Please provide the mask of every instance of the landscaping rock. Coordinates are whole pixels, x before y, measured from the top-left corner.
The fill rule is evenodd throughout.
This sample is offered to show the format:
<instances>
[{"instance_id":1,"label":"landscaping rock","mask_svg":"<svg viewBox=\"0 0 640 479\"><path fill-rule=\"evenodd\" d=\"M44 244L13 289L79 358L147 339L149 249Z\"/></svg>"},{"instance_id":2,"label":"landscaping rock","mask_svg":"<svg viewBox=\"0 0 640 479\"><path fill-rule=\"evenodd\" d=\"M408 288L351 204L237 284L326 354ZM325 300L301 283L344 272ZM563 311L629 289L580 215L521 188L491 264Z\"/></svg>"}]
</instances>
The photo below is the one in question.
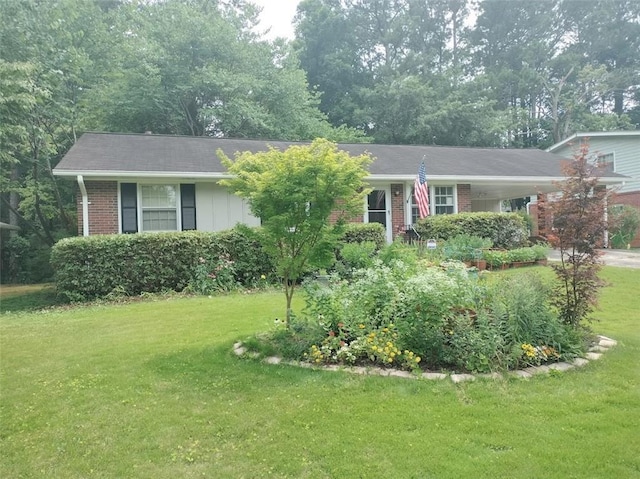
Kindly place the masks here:
<instances>
[{"instance_id":1,"label":"landscaping rock","mask_svg":"<svg viewBox=\"0 0 640 479\"><path fill-rule=\"evenodd\" d=\"M588 351L585 355L586 358L590 360L595 360L599 359L602 355L601 353L589 352Z\"/></svg>"},{"instance_id":2,"label":"landscaping rock","mask_svg":"<svg viewBox=\"0 0 640 479\"><path fill-rule=\"evenodd\" d=\"M566 371L575 367L574 365L564 362L560 362L558 363L551 364L547 367L551 370L564 371Z\"/></svg>"},{"instance_id":3,"label":"landscaping rock","mask_svg":"<svg viewBox=\"0 0 640 479\"><path fill-rule=\"evenodd\" d=\"M475 376L470 374L452 374L451 377L450 375L451 379L454 383L460 383L466 381L471 381L475 380Z\"/></svg>"},{"instance_id":4,"label":"landscaping rock","mask_svg":"<svg viewBox=\"0 0 640 479\"><path fill-rule=\"evenodd\" d=\"M280 357L272 356L270 357L265 358L265 362L269 364L280 364L282 360Z\"/></svg>"},{"instance_id":5,"label":"landscaping rock","mask_svg":"<svg viewBox=\"0 0 640 479\"><path fill-rule=\"evenodd\" d=\"M522 370L515 370L517 371L513 371L509 372L509 374L516 377L521 378L527 379L532 377L532 376L529 372Z\"/></svg>"},{"instance_id":6,"label":"landscaping rock","mask_svg":"<svg viewBox=\"0 0 640 479\"><path fill-rule=\"evenodd\" d=\"M600 339L598 345L605 348L609 348L617 345L617 341L613 340L606 338L608 339Z\"/></svg>"},{"instance_id":7,"label":"landscaping rock","mask_svg":"<svg viewBox=\"0 0 640 479\"><path fill-rule=\"evenodd\" d=\"M439 380L446 379L447 375L442 373L438 373L427 372L423 373L422 373L421 377L426 379L433 380Z\"/></svg>"},{"instance_id":8,"label":"landscaping rock","mask_svg":"<svg viewBox=\"0 0 640 479\"><path fill-rule=\"evenodd\" d=\"M605 352L609 349L608 348L600 346L601 345L594 345L596 346L591 346L588 351L591 352Z\"/></svg>"},{"instance_id":9,"label":"landscaping rock","mask_svg":"<svg viewBox=\"0 0 640 479\"><path fill-rule=\"evenodd\" d=\"M411 372L399 370L392 370L389 374L389 376L393 376L397 377L408 378L410 379L414 377L414 376Z\"/></svg>"},{"instance_id":10,"label":"landscaping rock","mask_svg":"<svg viewBox=\"0 0 640 479\"><path fill-rule=\"evenodd\" d=\"M532 375L543 374L545 374L549 372L549 367L544 365L540 365L542 366L532 366L528 368L524 369L524 370Z\"/></svg>"},{"instance_id":11,"label":"landscaping rock","mask_svg":"<svg viewBox=\"0 0 640 479\"><path fill-rule=\"evenodd\" d=\"M589 360L582 358L577 358L573 360L571 364L578 367L584 366L589 363Z\"/></svg>"}]
</instances>

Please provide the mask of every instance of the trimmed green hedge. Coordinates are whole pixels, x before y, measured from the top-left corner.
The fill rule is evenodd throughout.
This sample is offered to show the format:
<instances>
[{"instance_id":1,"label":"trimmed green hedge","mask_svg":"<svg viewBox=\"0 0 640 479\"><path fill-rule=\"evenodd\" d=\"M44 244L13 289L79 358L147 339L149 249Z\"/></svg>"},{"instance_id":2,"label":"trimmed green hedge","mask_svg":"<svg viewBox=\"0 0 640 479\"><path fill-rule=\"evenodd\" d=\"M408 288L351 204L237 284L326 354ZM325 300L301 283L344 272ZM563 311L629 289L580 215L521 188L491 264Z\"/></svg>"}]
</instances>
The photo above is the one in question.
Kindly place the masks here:
<instances>
[{"instance_id":1,"label":"trimmed green hedge","mask_svg":"<svg viewBox=\"0 0 640 479\"><path fill-rule=\"evenodd\" d=\"M51 263L54 270L58 295L66 301L85 301L104 297L112 293L127 295L138 295L145 292L152 293L168 290L181 291L191 282L200 259L211 260L227 255L234 264L235 281L247 288L257 283L262 275L275 280L275 265L263 248L262 229L238 225L233 229L215 233L193 231L169 233L147 233L127 235L103 235L67 238L60 241L52 248ZM377 224L348 224L342 240L346 243L357 243L373 241L379 250L385 243L384 228Z\"/></svg>"},{"instance_id":2,"label":"trimmed green hedge","mask_svg":"<svg viewBox=\"0 0 640 479\"><path fill-rule=\"evenodd\" d=\"M438 215L419 220L415 228L423 239L432 238L440 240L446 240L463 234L490 239L496 248L505 248L510 249L525 245L528 238L527 226L522 216L515 213L501 213L479 212L477 213L461 213L449 215Z\"/></svg>"},{"instance_id":3,"label":"trimmed green hedge","mask_svg":"<svg viewBox=\"0 0 640 479\"><path fill-rule=\"evenodd\" d=\"M189 284L200 258L211 259L227 253L233 262L237 281L246 286L256 282L262 274L273 276L274 264L263 250L260 230L239 226L231 230L217 233L198 232L152 233L125 235L104 235L63 239L53 247L51 261L55 274L57 291L60 296L69 301L84 301L102 297L114 292L129 295L167 290L181 291Z\"/></svg>"},{"instance_id":4,"label":"trimmed green hedge","mask_svg":"<svg viewBox=\"0 0 640 479\"><path fill-rule=\"evenodd\" d=\"M377 251L386 245L386 232L384 226L379 223L350 223L345 226L345 231L341 239L345 243L355 243L372 242L376 244Z\"/></svg>"}]
</instances>

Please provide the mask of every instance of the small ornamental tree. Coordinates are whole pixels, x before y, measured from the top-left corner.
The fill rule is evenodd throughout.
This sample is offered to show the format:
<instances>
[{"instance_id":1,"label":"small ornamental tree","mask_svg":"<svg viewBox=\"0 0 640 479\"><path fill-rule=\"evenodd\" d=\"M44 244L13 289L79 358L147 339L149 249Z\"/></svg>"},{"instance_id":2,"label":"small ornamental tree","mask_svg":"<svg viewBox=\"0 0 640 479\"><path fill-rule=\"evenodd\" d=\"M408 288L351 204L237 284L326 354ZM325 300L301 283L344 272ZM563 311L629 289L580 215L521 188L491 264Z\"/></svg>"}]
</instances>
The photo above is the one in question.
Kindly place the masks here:
<instances>
[{"instance_id":1,"label":"small ornamental tree","mask_svg":"<svg viewBox=\"0 0 640 479\"><path fill-rule=\"evenodd\" d=\"M274 256L278 273L282 279L286 298L286 322L288 326L291 315L291 304L297 280L309 269L328 267L334 259L333 255L335 242L345 221L361 212L367 192L364 180L370 160L368 154L354 157L338 149L336 144L324 139L317 139L309 145L293 146L284 151L271 148L267 151L255 153L246 152L237 154L234 162L218 150L218 156L234 178L220 182L248 201L253 214L260 218L266 235L265 246ZM335 221L331 225L329 220L333 213Z\"/></svg>"},{"instance_id":2,"label":"small ornamental tree","mask_svg":"<svg viewBox=\"0 0 640 479\"><path fill-rule=\"evenodd\" d=\"M575 154L572 161L562 167L567 179L557 183L560 189L560 197L546 204L547 210L551 217L552 231L548 238L552 246L560 250L561 263L552 265L559 280L559 284L554 302L563 321L567 324L577 328L597 304L598 291L604 284L597 276L601 266L597 247L602 247L607 229L605 212L609 193L604 186L599 185L599 178L596 166L588 161L588 144L582 144Z\"/></svg>"}]
</instances>

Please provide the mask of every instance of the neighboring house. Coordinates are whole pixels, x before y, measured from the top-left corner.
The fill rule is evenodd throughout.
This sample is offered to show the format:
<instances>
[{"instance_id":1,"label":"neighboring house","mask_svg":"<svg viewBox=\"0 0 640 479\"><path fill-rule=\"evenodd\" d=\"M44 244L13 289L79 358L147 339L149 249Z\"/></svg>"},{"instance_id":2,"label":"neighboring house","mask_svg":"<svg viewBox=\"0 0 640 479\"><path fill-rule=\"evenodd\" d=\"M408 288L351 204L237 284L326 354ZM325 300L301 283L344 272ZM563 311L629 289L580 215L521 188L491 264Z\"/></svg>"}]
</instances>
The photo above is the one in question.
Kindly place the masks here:
<instances>
[{"instance_id":1,"label":"neighboring house","mask_svg":"<svg viewBox=\"0 0 640 479\"><path fill-rule=\"evenodd\" d=\"M570 159L576 150L584 143L588 143L590 155L601 165L613 172L629 177L625 179L623 184L615 189L616 193L613 199L613 204L623 204L632 205L640 211L640 130L628 131L594 132L576 133L565 140L550 147L547 151ZM640 248L640 231L631 245Z\"/></svg>"},{"instance_id":2,"label":"neighboring house","mask_svg":"<svg viewBox=\"0 0 640 479\"><path fill-rule=\"evenodd\" d=\"M79 184L78 205L79 233L85 235L154 231L197 230L213 231L229 229L239 222L256 226L261 222L252 215L248 206L243 200L218 184L219 180L229 176L216 154L218 148L233 159L235 152L257 152L266 150L268 146L284 151L293 142L134 134L85 133L54 169L55 176L71 178ZM503 149L363 144L340 144L339 148L355 155L369 152L374 158L367 181L374 190L363 203L362 222L381 222L386 228L388 242L418 220L418 214L412 191L420 162L425 161L430 195L431 213L436 215L476 211L500 211L502 201L554 191L553 181L562 180L561 157L537 149ZM617 174L602 178L603 184L619 184L621 180Z\"/></svg>"}]
</instances>

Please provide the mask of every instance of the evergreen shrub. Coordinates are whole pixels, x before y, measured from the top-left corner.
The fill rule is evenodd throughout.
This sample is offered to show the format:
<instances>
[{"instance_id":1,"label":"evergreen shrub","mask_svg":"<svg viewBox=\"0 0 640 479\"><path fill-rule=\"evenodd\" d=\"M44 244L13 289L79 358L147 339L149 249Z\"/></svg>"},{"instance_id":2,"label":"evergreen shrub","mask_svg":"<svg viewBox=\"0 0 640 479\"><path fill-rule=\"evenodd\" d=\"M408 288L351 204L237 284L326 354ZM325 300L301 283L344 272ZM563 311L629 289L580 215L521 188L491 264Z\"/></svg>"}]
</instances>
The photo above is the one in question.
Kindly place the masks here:
<instances>
[{"instance_id":1,"label":"evergreen shrub","mask_svg":"<svg viewBox=\"0 0 640 479\"><path fill-rule=\"evenodd\" d=\"M235 279L240 285L248 286L257 283L262 275L273 276L273 264L262 248L260 240L260 231L244 227L237 227L231 230L218 233L199 232L195 231L168 233L147 233L128 235L101 235L86 237L65 238L53 246L51 261L55 274L57 293L64 299L70 301L84 301L104 297L115 291L125 295L160 292L166 290L182 291L193 280L196 269L203 259L207 261L225 256L234 262Z\"/></svg>"},{"instance_id":2,"label":"evergreen shrub","mask_svg":"<svg viewBox=\"0 0 640 479\"><path fill-rule=\"evenodd\" d=\"M491 240L494 247L510 249L526 245L528 237L528 232L526 223L522 216L515 213L501 213L480 212L476 213L461 213L449 215L435 215L419 220L415 228L422 238L433 238L439 240L447 240L463 234L480 237Z\"/></svg>"},{"instance_id":3,"label":"evergreen shrub","mask_svg":"<svg viewBox=\"0 0 640 479\"><path fill-rule=\"evenodd\" d=\"M385 228L380 223L350 223L345 226L345 230L340 242L351 243L374 242L376 246L376 250L382 249L386 244L386 235Z\"/></svg>"}]
</instances>

